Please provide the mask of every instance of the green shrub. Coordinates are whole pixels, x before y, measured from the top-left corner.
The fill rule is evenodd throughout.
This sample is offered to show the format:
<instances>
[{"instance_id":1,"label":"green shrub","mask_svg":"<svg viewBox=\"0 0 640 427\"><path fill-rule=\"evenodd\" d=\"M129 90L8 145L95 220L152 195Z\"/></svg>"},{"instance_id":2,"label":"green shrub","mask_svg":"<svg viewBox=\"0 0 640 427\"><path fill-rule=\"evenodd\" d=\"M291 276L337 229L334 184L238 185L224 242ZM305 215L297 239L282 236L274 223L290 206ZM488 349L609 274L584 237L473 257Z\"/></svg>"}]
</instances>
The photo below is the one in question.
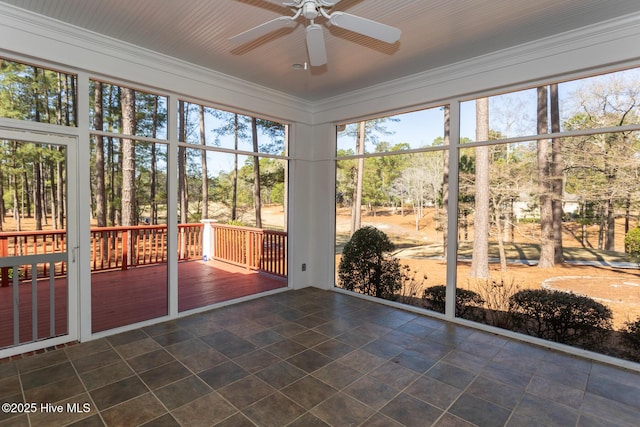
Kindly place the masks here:
<instances>
[{"instance_id":1,"label":"green shrub","mask_svg":"<svg viewBox=\"0 0 640 427\"><path fill-rule=\"evenodd\" d=\"M399 260L390 256L389 252L393 250L394 246L385 233L373 227L367 226L356 231L344 247L338 271L339 284L342 288L385 299L395 300L398 292L402 286L402 275Z\"/></svg>"},{"instance_id":2,"label":"green shrub","mask_svg":"<svg viewBox=\"0 0 640 427\"><path fill-rule=\"evenodd\" d=\"M591 349L595 349L602 345L612 326L612 313L610 309L588 297L558 291L526 289L515 293L510 299L510 310L513 314L514 325L515 329L537 337L561 343L579 346Z\"/></svg>"},{"instance_id":3,"label":"green shrub","mask_svg":"<svg viewBox=\"0 0 640 427\"><path fill-rule=\"evenodd\" d=\"M479 317L481 317L477 308L482 306L484 301L480 295L474 291L458 288L456 291L456 300L455 304L456 316L472 320L480 320ZM422 299L426 308L442 313L445 313L446 295L446 285L438 285L427 288L423 291Z\"/></svg>"},{"instance_id":4,"label":"green shrub","mask_svg":"<svg viewBox=\"0 0 640 427\"><path fill-rule=\"evenodd\" d=\"M621 336L621 342L625 349L623 354L629 359L640 363L640 317L634 321L626 322Z\"/></svg>"},{"instance_id":5,"label":"green shrub","mask_svg":"<svg viewBox=\"0 0 640 427\"><path fill-rule=\"evenodd\" d=\"M629 257L640 266L640 225L628 231L625 237L625 250Z\"/></svg>"}]
</instances>

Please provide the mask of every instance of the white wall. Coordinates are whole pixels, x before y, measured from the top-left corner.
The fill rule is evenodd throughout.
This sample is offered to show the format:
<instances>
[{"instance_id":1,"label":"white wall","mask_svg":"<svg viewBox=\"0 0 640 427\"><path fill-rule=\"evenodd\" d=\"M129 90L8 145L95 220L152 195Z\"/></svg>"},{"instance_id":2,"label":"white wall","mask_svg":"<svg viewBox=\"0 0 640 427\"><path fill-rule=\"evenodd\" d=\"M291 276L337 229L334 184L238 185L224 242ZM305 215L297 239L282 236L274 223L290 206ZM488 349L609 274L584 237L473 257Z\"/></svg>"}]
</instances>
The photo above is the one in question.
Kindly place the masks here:
<instances>
[{"instance_id":1,"label":"white wall","mask_svg":"<svg viewBox=\"0 0 640 427\"><path fill-rule=\"evenodd\" d=\"M292 140L297 141L291 149L292 160L290 167L289 184L291 205L290 209L289 232L290 249L289 254L289 283L295 289L308 286L314 286L328 289L333 286L334 232L334 186L333 154L335 143L335 127L329 124L314 126L299 124L293 127ZM306 271L302 272L302 263L306 264Z\"/></svg>"}]
</instances>

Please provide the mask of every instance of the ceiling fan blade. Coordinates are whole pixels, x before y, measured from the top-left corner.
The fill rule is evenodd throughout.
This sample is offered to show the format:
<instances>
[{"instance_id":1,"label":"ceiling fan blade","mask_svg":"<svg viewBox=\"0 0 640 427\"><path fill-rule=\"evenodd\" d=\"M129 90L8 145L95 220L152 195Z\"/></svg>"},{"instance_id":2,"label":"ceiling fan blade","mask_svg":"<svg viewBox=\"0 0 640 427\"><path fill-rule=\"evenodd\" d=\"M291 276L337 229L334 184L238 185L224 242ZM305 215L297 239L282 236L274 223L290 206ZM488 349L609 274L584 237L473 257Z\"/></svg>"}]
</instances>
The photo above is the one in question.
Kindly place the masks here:
<instances>
[{"instance_id":1,"label":"ceiling fan blade","mask_svg":"<svg viewBox=\"0 0 640 427\"><path fill-rule=\"evenodd\" d=\"M264 0L268 2L284 6L293 7L300 6L301 0ZM322 6L331 7L342 0L317 0L317 3Z\"/></svg>"},{"instance_id":2,"label":"ceiling fan blade","mask_svg":"<svg viewBox=\"0 0 640 427\"><path fill-rule=\"evenodd\" d=\"M296 2L293 0L264 0L266 1L270 3L271 3L286 7L295 6Z\"/></svg>"},{"instance_id":3,"label":"ceiling fan blade","mask_svg":"<svg viewBox=\"0 0 640 427\"><path fill-rule=\"evenodd\" d=\"M364 18L343 12L338 11L331 14L329 22L335 26L361 34L389 43L394 43L400 39L401 33L400 29L384 24Z\"/></svg>"},{"instance_id":4,"label":"ceiling fan blade","mask_svg":"<svg viewBox=\"0 0 640 427\"><path fill-rule=\"evenodd\" d=\"M230 38L229 41L235 44L243 44L261 37L277 30L295 25L295 20L291 17L283 16L266 22L253 28L236 35Z\"/></svg>"},{"instance_id":5,"label":"ceiling fan blade","mask_svg":"<svg viewBox=\"0 0 640 427\"><path fill-rule=\"evenodd\" d=\"M327 63L327 57L323 31L321 26L317 24L310 24L306 30L306 40L309 58L309 62L311 66L320 66Z\"/></svg>"}]
</instances>

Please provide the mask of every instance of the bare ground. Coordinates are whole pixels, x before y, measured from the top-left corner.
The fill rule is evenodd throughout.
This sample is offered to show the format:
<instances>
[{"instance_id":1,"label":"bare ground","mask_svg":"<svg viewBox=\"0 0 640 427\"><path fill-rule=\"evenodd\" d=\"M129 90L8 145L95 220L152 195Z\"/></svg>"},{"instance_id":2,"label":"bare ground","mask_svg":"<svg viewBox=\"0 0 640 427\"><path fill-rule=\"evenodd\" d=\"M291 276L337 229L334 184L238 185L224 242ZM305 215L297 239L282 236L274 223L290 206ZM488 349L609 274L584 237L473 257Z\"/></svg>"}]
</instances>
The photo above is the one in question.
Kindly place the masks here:
<instances>
[{"instance_id":1,"label":"bare ground","mask_svg":"<svg viewBox=\"0 0 640 427\"><path fill-rule=\"evenodd\" d=\"M490 264L491 280L510 286L513 290L546 288L572 292L589 296L606 305L614 312L614 327L621 327L623 323L640 317L640 268L617 268L617 262L629 267L628 259L622 251L624 244L624 225L621 219L617 224L616 247L619 251L608 252L595 249L597 245L597 227L593 226L588 229L588 247L582 247L580 240L581 233L579 225L572 223L565 223L563 239L565 250L565 259L573 261L584 260L608 263L613 266L593 266L566 263L552 268L545 268L519 263L509 263L506 273L501 271L499 263ZM410 210L403 215L390 209L385 209L377 212L364 214L362 218L363 225L375 226L394 238L398 248L397 256L407 265L417 272L417 277L428 276L422 287L446 284L446 264L442 259L442 232L437 230L438 223L434 220L435 212L431 209L420 221L420 230L415 230L415 218ZM514 233L515 243L507 245L507 259L537 260L539 251L537 243L539 224L527 224L518 226ZM486 292L486 284L469 276L470 262L464 260L457 263L458 286L476 291ZM342 234L345 241L350 230L350 209L338 210L336 222L337 233ZM472 253L472 243L464 241L464 230L459 230L461 243L459 253L462 258L469 259ZM498 259L497 244L492 243L489 256ZM470 224L467 234L470 240L473 236L473 228Z\"/></svg>"}]
</instances>

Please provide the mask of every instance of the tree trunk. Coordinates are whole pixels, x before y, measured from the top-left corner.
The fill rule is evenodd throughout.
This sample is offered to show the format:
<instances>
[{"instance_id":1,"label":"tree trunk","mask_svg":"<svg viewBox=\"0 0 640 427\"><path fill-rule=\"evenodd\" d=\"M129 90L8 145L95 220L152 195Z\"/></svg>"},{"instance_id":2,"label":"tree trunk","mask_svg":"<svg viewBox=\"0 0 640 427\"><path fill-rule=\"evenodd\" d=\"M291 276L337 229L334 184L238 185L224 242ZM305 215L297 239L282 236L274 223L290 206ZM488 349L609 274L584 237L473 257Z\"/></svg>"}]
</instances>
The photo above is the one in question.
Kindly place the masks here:
<instances>
[{"instance_id":1,"label":"tree trunk","mask_svg":"<svg viewBox=\"0 0 640 427\"><path fill-rule=\"evenodd\" d=\"M483 278L489 278L488 255L489 220L489 170L490 166L488 146L475 147L476 166L475 177L475 212L474 225L473 252L470 273L470 277ZM488 140L489 134L489 107L487 98L476 99L476 141L483 141Z\"/></svg>"},{"instance_id":2,"label":"tree trunk","mask_svg":"<svg viewBox=\"0 0 640 427\"><path fill-rule=\"evenodd\" d=\"M503 241L509 242L514 240L513 239L514 228L513 225L514 220L513 215L513 200L509 199L506 203L506 208L503 213L504 217L503 236Z\"/></svg>"},{"instance_id":3,"label":"tree trunk","mask_svg":"<svg viewBox=\"0 0 640 427\"><path fill-rule=\"evenodd\" d=\"M552 141L551 168L552 184L552 216L554 240L554 265L562 264L564 262L563 253L563 239L562 235L563 227L563 208L562 204L563 198L563 170L562 139L555 137ZM550 87L550 107L551 129L552 133L560 133L560 128L559 99L558 94L558 85L553 83Z\"/></svg>"},{"instance_id":4,"label":"tree trunk","mask_svg":"<svg viewBox=\"0 0 640 427\"><path fill-rule=\"evenodd\" d=\"M58 71L57 76L57 85L58 91L57 89L56 108L56 123L61 124L68 125L68 123L63 123L63 111L62 94L65 89L66 91L66 76ZM65 83L63 86L63 82Z\"/></svg>"},{"instance_id":5,"label":"tree trunk","mask_svg":"<svg viewBox=\"0 0 640 427\"><path fill-rule=\"evenodd\" d=\"M202 191L202 219L208 218L208 184L207 161L207 151L203 149L201 152L201 169ZM205 117L204 106L200 105L199 110L199 119L200 140L202 147L206 146L205 121Z\"/></svg>"},{"instance_id":6,"label":"tree trunk","mask_svg":"<svg viewBox=\"0 0 640 427\"><path fill-rule=\"evenodd\" d=\"M184 224L188 222L188 199L186 173L186 149L181 145L178 149L178 190L180 202L180 217L179 221ZM186 114L184 101L179 101L179 124L180 130L179 141L186 142Z\"/></svg>"},{"instance_id":7,"label":"tree trunk","mask_svg":"<svg viewBox=\"0 0 640 427\"><path fill-rule=\"evenodd\" d=\"M500 265L502 274L507 272L507 263L505 250L504 243L504 231L501 224L501 219L500 219L503 215L502 209L498 206L501 204L494 200L495 217L496 233L499 252Z\"/></svg>"},{"instance_id":8,"label":"tree trunk","mask_svg":"<svg viewBox=\"0 0 640 427\"><path fill-rule=\"evenodd\" d=\"M4 175L1 167L0 170L0 232L3 231L3 224L5 220L6 210L5 212L4 195Z\"/></svg>"},{"instance_id":9,"label":"tree trunk","mask_svg":"<svg viewBox=\"0 0 640 427\"><path fill-rule=\"evenodd\" d=\"M42 220L43 226L48 226L48 207L49 195L47 192L47 182L53 178L49 179L48 169L46 168L47 164L40 162L40 170L42 182L41 186L42 192L41 199L42 197L41 206L41 210Z\"/></svg>"},{"instance_id":10,"label":"tree trunk","mask_svg":"<svg viewBox=\"0 0 640 427\"><path fill-rule=\"evenodd\" d=\"M96 218L98 227L107 227L107 222L106 196L105 189L105 170L104 147L104 136L95 135L95 181ZM94 92L94 128L97 130L103 130L103 92L102 83L96 81Z\"/></svg>"},{"instance_id":11,"label":"tree trunk","mask_svg":"<svg viewBox=\"0 0 640 427\"><path fill-rule=\"evenodd\" d=\"M123 225L122 220L122 190L123 168L123 162L120 160L123 159L123 141L119 140L117 147L117 151L114 151L115 159L119 159L119 162L113 162L115 181L114 205L115 215L115 225ZM121 129L123 128L122 119L122 114L120 114L116 120L116 124L117 128ZM116 91L117 91L120 109L121 109L121 88L117 87Z\"/></svg>"},{"instance_id":12,"label":"tree trunk","mask_svg":"<svg viewBox=\"0 0 640 427\"><path fill-rule=\"evenodd\" d=\"M34 110L36 123L41 121L40 112L40 102L38 78L39 77L38 68L32 66L34 75L33 80L36 83L32 86L33 88Z\"/></svg>"},{"instance_id":13,"label":"tree trunk","mask_svg":"<svg viewBox=\"0 0 640 427\"><path fill-rule=\"evenodd\" d=\"M608 251L615 251L615 208L613 199L609 199L606 203L607 203L606 210L607 213L606 218L606 226L605 245L604 249Z\"/></svg>"},{"instance_id":14,"label":"tree trunk","mask_svg":"<svg viewBox=\"0 0 640 427\"><path fill-rule=\"evenodd\" d=\"M109 199L107 207L108 211L109 224L113 226L116 225L115 189L116 185L115 180L116 170L116 166L114 162L115 158L115 149L113 142L113 138L109 137L108 140L109 141L107 151L108 161L109 169L108 167L109 175Z\"/></svg>"},{"instance_id":15,"label":"tree trunk","mask_svg":"<svg viewBox=\"0 0 640 427\"><path fill-rule=\"evenodd\" d=\"M41 165L39 160L38 162L34 163L33 169L34 175L33 179L34 183L33 187L34 189L34 206L35 228L37 230L42 230L42 198L43 194L42 187L42 182Z\"/></svg>"},{"instance_id":16,"label":"tree trunk","mask_svg":"<svg viewBox=\"0 0 640 427\"><path fill-rule=\"evenodd\" d=\"M626 198L625 203L625 214L624 231L625 237L628 232L629 232L630 226L630 221L631 213L630 209L631 205L631 192L629 191ZM626 252L626 247L625 250Z\"/></svg>"},{"instance_id":17,"label":"tree trunk","mask_svg":"<svg viewBox=\"0 0 640 427\"><path fill-rule=\"evenodd\" d=\"M463 240L466 242L470 241L469 240L469 217L468 219L469 214L469 210L465 208L465 209L462 210L463 220ZM458 236L458 240L460 240L460 236Z\"/></svg>"},{"instance_id":18,"label":"tree trunk","mask_svg":"<svg viewBox=\"0 0 640 427\"><path fill-rule=\"evenodd\" d=\"M73 119L73 123L77 124L78 122L77 111L78 113L78 107L76 102L71 102L72 94L76 94L75 79L67 74L68 81L66 78L64 83L69 86L65 92L67 97L66 108L65 112L66 114L66 122L68 125L70 124L69 115L71 112ZM72 105L73 111L69 112L69 105Z\"/></svg>"},{"instance_id":19,"label":"tree trunk","mask_svg":"<svg viewBox=\"0 0 640 427\"><path fill-rule=\"evenodd\" d=\"M357 230L361 228L361 210L363 186L364 162L364 157L357 158L357 166L355 170L354 183L355 184L352 210L352 214L351 235ZM367 122L363 121L358 124L356 154L363 155L365 151L366 123Z\"/></svg>"},{"instance_id":20,"label":"tree trunk","mask_svg":"<svg viewBox=\"0 0 640 427\"><path fill-rule=\"evenodd\" d=\"M156 199L157 195L157 168L156 164L157 160L156 143L151 143L151 160L150 183L150 215L149 222L154 225L158 223L157 203ZM158 96L154 97L153 118L152 137L156 138L157 134L158 114Z\"/></svg>"},{"instance_id":21,"label":"tree trunk","mask_svg":"<svg viewBox=\"0 0 640 427\"><path fill-rule=\"evenodd\" d=\"M232 205L231 220L234 221L237 219L237 203L238 181L238 155L234 153L234 164L232 190ZM234 150L238 151L239 139L239 119L238 114L234 114Z\"/></svg>"},{"instance_id":22,"label":"tree trunk","mask_svg":"<svg viewBox=\"0 0 640 427\"><path fill-rule=\"evenodd\" d=\"M19 193L18 178L17 174L13 174L11 178L12 178L13 190L13 214L14 220L16 224L16 231L22 231L21 224L22 213L21 212L21 208L18 196ZM15 141L13 144L14 148L13 165L14 170L18 168L15 153L17 150L17 144Z\"/></svg>"},{"instance_id":23,"label":"tree trunk","mask_svg":"<svg viewBox=\"0 0 640 427\"><path fill-rule=\"evenodd\" d=\"M446 259L447 253L448 225L448 212L449 190L449 150L443 150L443 172L442 195L442 199L443 209L442 213L443 221L442 219L443 239L443 259ZM448 147L450 143L450 109L447 104L444 108L444 131L443 146Z\"/></svg>"},{"instance_id":24,"label":"tree trunk","mask_svg":"<svg viewBox=\"0 0 640 427\"><path fill-rule=\"evenodd\" d=\"M31 188L29 184L30 180L24 168L24 164L20 167L23 171L22 176L22 193L23 207L25 207L26 215L23 211L23 216L28 218L32 218L32 205Z\"/></svg>"},{"instance_id":25,"label":"tree trunk","mask_svg":"<svg viewBox=\"0 0 640 427\"><path fill-rule=\"evenodd\" d=\"M606 210L604 206L600 206L599 211L599 219L598 242L598 249L602 250L603 248L604 250L604 239L606 224L606 220L607 214Z\"/></svg>"},{"instance_id":26,"label":"tree trunk","mask_svg":"<svg viewBox=\"0 0 640 427\"><path fill-rule=\"evenodd\" d=\"M136 217L135 176L136 161L134 141L130 138L122 138L122 202L121 206L122 226L132 226L137 224ZM128 88L123 87L121 94L122 122L124 135L135 135L135 94L133 90Z\"/></svg>"},{"instance_id":27,"label":"tree trunk","mask_svg":"<svg viewBox=\"0 0 640 427\"><path fill-rule=\"evenodd\" d=\"M551 192L549 186L550 181L549 152L549 141L540 139L537 143L537 159L539 186L540 212L541 242L540 256L538 267L543 268L549 268L554 266L555 253L553 222L553 212ZM538 103L537 101L538 109L537 128L538 134L548 134L548 113L547 90L547 86L542 86L537 89Z\"/></svg>"},{"instance_id":28,"label":"tree trunk","mask_svg":"<svg viewBox=\"0 0 640 427\"><path fill-rule=\"evenodd\" d=\"M117 153L114 138L109 136L107 139L107 163L105 166L108 171L108 191L107 214L110 226L118 225L116 211L117 213L116 198L116 187L119 188L120 184L116 183L117 171L117 166L115 162ZM114 85L110 85L108 100L106 104L110 110L120 97ZM117 127L117 118L110 114L108 116L108 126L107 130L112 131Z\"/></svg>"},{"instance_id":29,"label":"tree trunk","mask_svg":"<svg viewBox=\"0 0 640 427\"><path fill-rule=\"evenodd\" d=\"M259 158L256 154L253 158L253 171L254 175L253 196L255 215L256 228L262 228L261 205L260 173ZM257 118L252 117L251 121L252 131L253 150L257 155L258 151Z\"/></svg>"},{"instance_id":30,"label":"tree trunk","mask_svg":"<svg viewBox=\"0 0 640 427\"><path fill-rule=\"evenodd\" d=\"M63 164L66 164L66 160L56 162L56 189L57 209L55 215L57 215L57 225L60 229L64 229L66 227L65 220L66 207L65 200L65 179L63 171ZM66 153L62 147L57 147L58 150Z\"/></svg>"},{"instance_id":31,"label":"tree trunk","mask_svg":"<svg viewBox=\"0 0 640 427\"><path fill-rule=\"evenodd\" d=\"M56 176L55 172L54 163L50 161L49 163L50 187L50 197L51 201L50 205L52 221L52 227L54 230L58 229L57 212L58 206L57 208L58 203L56 195ZM52 151L56 149L52 146L51 148Z\"/></svg>"}]
</instances>

